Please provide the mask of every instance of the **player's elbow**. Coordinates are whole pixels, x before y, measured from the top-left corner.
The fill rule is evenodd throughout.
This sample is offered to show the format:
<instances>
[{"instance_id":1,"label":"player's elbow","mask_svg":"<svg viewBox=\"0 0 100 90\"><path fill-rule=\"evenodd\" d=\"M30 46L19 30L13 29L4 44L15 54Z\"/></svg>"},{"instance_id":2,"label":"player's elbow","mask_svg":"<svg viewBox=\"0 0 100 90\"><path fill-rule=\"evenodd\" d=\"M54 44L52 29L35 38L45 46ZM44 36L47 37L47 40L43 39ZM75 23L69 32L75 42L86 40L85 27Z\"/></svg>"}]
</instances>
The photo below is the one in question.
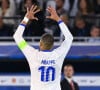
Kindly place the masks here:
<instances>
[{"instance_id":1,"label":"player's elbow","mask_svg":"<svg viewBox=\"0 0 100 90\"><path fill-rule=\"evenodd\" d=\"M14 41L16 38L16 34L14 34L13 37Z\"/></svg>"},{"instance_id":2,"label":"player's elbow","mask_svg":"<svg viewBox=\"0 0 100 90\"><path fill-rule=\"evenodd\" d=\"M65 36L65 40L68 40L73 41L74 38L73 35L71 35L66 37Z\"/></svg>"},{"instance_id":3,"label":"player's elbow","mask_svg":"<svg viewBox=\"0 0 100 90\"><path fill-rule=\"evenodd\" d=\"M70 37L70 39L73 41L74 38L72 34Z\"/></svg>"},{"instance_id":4,"label":"player's elbow","mask_svg":"<svg viewBox=\"0 0 100 90\"><path fill-rule=\"evenodd\" d=\"M70 34L70 39L73 41L74 38L71 32Z\"/></svg>"},{"instance_id":5,"label":"player's elbow","mask_svg":"<svg viewBox=\"0 0 100 90\"><path fill-rule=\"evenodd\" d=\"M74 39L72 35L69 39L70 42L73 42L73 38Z\"/></svg>"},{"instance_id":6,"label":"player's elbow","mask_svg":"<svg viewBox=\"0 0 100 90\"><path fill-rule=\"evenodd\" d=\"M15 41L20 40L20 36L19 36L15 33L13 36L13 38Z\"/></svg>"}]
</instances>

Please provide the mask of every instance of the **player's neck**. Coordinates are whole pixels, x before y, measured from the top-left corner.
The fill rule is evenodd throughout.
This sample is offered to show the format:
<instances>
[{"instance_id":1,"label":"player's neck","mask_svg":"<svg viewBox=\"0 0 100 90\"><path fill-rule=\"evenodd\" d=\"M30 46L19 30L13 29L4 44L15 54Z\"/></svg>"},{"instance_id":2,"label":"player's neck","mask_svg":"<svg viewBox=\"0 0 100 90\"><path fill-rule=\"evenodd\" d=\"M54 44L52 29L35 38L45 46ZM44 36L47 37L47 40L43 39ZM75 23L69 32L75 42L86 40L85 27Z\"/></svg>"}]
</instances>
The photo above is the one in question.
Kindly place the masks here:
<instances>
[{"instance_id":1,"label":"player's neck","mask_svg":"<svg viewBox=\"0 0 100 90\"><path fill-rule=\"evenodd\" d=\"M52 49L46 49L48 48L41 47L40 50L43 51L50 51Z\"/></svg>"},{"instance_id":2,"label":"player's neck","mask_svg":"<svg viewBox=\"0 0 100 90\"><path fill-rule=\"evenodd\" d=\"M52 50L50 49L40 49L40 51L46 51L47 52Z\"/></svg>"}]
</instances>

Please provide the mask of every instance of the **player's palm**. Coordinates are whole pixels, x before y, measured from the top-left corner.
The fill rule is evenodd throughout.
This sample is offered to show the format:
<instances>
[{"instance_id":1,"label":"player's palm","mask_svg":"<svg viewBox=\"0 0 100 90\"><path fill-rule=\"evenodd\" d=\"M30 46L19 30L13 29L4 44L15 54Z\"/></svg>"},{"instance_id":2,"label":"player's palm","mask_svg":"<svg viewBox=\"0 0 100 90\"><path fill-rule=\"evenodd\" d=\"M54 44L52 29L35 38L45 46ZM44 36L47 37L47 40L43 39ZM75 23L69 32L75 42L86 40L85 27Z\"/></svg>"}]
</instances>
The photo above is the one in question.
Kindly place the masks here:
<instances>
[{"instance_id":1,"label":"player's palm","mask_svg":"<svg viewBox=\"0 0 100 90\"><path fill-rule=\"evenodd\" d=\"M41 10L39 9L38 9L36 5L31 5L33 6L29 9L30 8L27 8L27 12L25 16L29 19L32 20L34 19L37 20L39 19L36 17L35 18L35 14L39 12Z\"/></svg>"}]
</instances>

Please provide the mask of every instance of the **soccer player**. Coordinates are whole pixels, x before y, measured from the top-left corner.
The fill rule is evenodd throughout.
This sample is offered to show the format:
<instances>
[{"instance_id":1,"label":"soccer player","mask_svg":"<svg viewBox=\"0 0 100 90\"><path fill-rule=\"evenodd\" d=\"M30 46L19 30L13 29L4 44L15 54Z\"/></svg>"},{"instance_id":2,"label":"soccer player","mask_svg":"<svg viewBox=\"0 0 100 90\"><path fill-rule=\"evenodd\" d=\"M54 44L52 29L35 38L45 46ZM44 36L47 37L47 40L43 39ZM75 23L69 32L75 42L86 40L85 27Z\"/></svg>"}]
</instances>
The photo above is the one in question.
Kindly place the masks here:
<instances>
[{"instance_id":1,"label":"soccer player","mask_svg":"<svg viewBox=\"0 0 100 90\"><path fill-rule=\"evenodd\" d=\"M15 34L14 33L14 38L18 46L25 56L26 57L30 67L31 75L31 90L61 90L60 86L61 70L64 59L70 48L72 43L73 37L66 26L57 14L55 9L51 7L48 7L47 10L51 15L49 16L47 16L47 18L52 19L58 22L60 28L62 32L65 37L65 39L62 43L61 46L53 50L51 50L53 46L54 42L54 40L53 36L49 34L45 34L41 37L40 42L40 50L38 50L31 46L27 44L23 37L23 33L27 24L29 20L38 20L37 16L36 18L35 15L36 13L40 11L37 7L37 6L34 5L30 8L32 9L27 9L27 13L26 14L20 25L19 25L17 30Z\"/></svg>"}]
</instances>

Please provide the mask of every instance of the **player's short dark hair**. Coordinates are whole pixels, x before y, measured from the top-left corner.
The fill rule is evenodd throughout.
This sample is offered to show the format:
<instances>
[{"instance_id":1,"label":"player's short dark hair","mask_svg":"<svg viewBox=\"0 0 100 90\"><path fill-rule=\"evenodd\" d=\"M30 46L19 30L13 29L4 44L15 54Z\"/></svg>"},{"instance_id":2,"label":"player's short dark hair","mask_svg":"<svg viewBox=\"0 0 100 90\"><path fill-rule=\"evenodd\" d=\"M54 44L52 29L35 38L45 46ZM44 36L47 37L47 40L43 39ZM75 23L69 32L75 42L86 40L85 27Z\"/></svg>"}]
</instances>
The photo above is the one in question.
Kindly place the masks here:
<instances>
[{"instance_id":1,"label":"player's short dark hair","mask_svg":"<svg viewBox=\"0 0 100 90\"><path fill-rule=\"evenodd\" d=\"M40 40L42 41L46 50L50 50L52 47L54 43L54 38L51 34L45 33L47 34L43 34Z\"/></svg>"}]
</instances>

